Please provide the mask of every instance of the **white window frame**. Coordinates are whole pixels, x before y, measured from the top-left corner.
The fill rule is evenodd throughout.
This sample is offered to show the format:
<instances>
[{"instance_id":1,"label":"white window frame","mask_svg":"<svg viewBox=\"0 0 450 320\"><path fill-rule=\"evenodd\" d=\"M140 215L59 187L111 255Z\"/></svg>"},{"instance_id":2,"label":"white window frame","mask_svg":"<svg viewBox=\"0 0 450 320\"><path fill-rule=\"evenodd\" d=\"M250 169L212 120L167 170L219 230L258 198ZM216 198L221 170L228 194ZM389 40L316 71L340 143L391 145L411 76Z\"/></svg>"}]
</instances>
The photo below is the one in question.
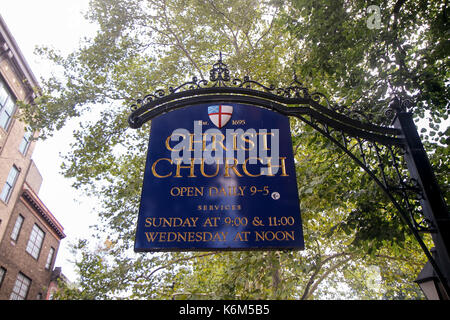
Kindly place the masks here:
<instances>
[{"instance_id":1,"label":"white window frame","mask_svg":"<svg viewBox=\"0 0 450 320\"><path fill-rule=\"evenodd\" d=\"M24 221L24 217L23 216L19 214L16 220L15 224L11 233L11 239L15 241L17 241L19 235Z\"/></svg>"},{"instance_id":2,"label":"white window frame","mask_svg":"<svg viewBox=\"0 0 450 320\"><path fill-rule=\"evenodd\" d=\"M27 277L23 274L19 272L17 278L10 296L10 300L25 300L27 296L29 289L31 285L31 279Z\"/></svg>"},{"instance_id":3,"label":"white window frame","mask_svg":"<svg viewBox=\"0 0 450 320\"><path fill-rule=\"evenodd\" d=\"M14 165L13 165L9 173L6 181L3 187L2 191L0 195L0 199L6 203L9 201L18 177L20 172L18 168Z\"/></svg>"},{"instance_id":4,"label":"white window frame","mask_svg":"<svg viewBox=\"0 0 450 320\"><path fill-rule=\"evenodd\" d=\"M21 152L21 154L26 155L27 152L32 140L33 134L33 132L28 128L26 128L25 131L24 135L19 146L19 152Z\"/></svg>"},{"instance_id":5,"label":"white window frame","mask_svg":"<svg viewBox=\"0 0 450 320\"><path fill-rule=\"evenodd\" d=\"M49 253L47 257L46 266L45 264L45 269L50 269L51 265L52 265L53 259L55 252L55 250L52 246L49 251Z\"/></svg>"},{"instance_id":6,"label":"white window frame","mask_svg":"<svg viewBox=\"0 0 450 320\"><path fill-rule=\"evenodd\" d=\"M3 281L5 277L6 273L7 270L3 267L0 267L0 288L1 288Z\"/></svg>"},{"instance_id":7,"label":"white window frame","mask_svg":"<svg viewBox=\"0 0 450 320\"><path fill-rule=\"evenodd\" d=\"M11 123L11 121L16 109L16 105L13 97L6 86L4 82L0 80L0 89L3 93L3 95L0 95L0 127L7 131ZM2 123L2 121L5 114L6 119L6 123Z\"/></svg>"},{"instance_id":8,"label":"white window frame","mask_svg":"<svg viewBox=\"0 0 450 320\"><path fill-rule=\"evenodd\" d=\"M27 244L26 248L26 252L27 252L33 257L37 260L38 260L39 256L43 243L45 235L44 231L36 224L34 224L33 228L30 234L30 237Z\"/></svg>"}]
</instances>

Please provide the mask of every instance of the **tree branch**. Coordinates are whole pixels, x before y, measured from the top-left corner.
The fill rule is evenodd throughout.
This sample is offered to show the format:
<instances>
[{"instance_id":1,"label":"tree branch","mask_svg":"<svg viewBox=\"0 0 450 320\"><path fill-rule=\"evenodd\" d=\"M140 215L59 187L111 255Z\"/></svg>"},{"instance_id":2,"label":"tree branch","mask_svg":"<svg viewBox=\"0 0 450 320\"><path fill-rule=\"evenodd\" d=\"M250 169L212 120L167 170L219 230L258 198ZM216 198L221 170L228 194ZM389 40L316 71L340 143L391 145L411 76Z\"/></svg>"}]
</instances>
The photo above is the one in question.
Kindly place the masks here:
<instances>
[{"instance_id":1,"label":"tree branch","mask_svg":"<svg viewBox=\"0 0 450 320\"><path fill-rule=\"evenodd\" d=\"M318 266L313 274L310 278L304 290L304 292L301 298L299 299L303 300L307 299L316 289L319 283L325 279L325 277L329 275L328 274L336 269L341 263L342 262L346 262L351 259L351 253L341 252L342 253L337 253L329 256L322 261L321 262ZM350 257L340 262L333 267L332 267L328 270L315 282L314 281L316 277L320 272L324 264L333 259L345 255L350 255Z\"/></svg>"},{"instance_id":2,"label":"tree branch","mask_svg":"<svg viewBox=\"0 0 450 320\"><path fill-rule=\"evenodd\" d=\"M214 11L216 11L220 16L221 14L224 18L224 24L229 30L233 38L234 39L230 39L230 40L233 44L236 50L237 55L241 54L240 53L240 47L238 43L237 34L238 36L239 30L235 33L232 27L232 26L237 24L232 20L224 13L218 9L213 0L208 0L209 5L210 4ZM229 23L225 22L228 21Z\"/></svg>"},{"instance_id":3,"label":"tree branch","mask_svg":"<svg viewBox=\"0 0 450 320\"><path fill-rule=\"evenodd\" d=\"M272 18L268 28L260 37L255 43L254 45L255 49L257 47L259 42L265 37L269 34L272 29L274 24L275 17L278 13L279 9L277 6L275 13L272 16Z\"/></svg>"},{"instance_id":4,"label":"tree branch","mask_svg":"<svg viewBox=\"0 0 450 320\"><path fill-rule=\"evenodd\" d=\"M210 253L206 253L193 256L189 257L185 257L177 259L174 260L166 264L151 271L149 275L146 276L146 278L150 278L153 274L172 265L182 261L187 261L192 259L199 258L211 255L214 255L218 253L216 252L212 252Z\"/></svg>"},{"instance_id":5,"label":"tree branch","mask_svg":"<svg viewBox=\"0 0 450 320\"><path fill-rule=\"evenodd\" d=\"M417 266L423 266L423 263L421 262L417 262L413 261L410 259L399 257L394 257L386 255L382 255L383 254L379 255L375 255L375 257L383 259L398 261L402 261L407 262L411 264L413 264Z\"/></svg>"},{"instance_id":6,"label":"tree branch","mask_svg":"<svg viewBox=\"0 0 450 320\"><path fill-rule=\"evenodd\" d=\"M317 288L320 283L332 272L338 268L342 265L348 262L352 258L351 256L337 263L333 266L328 269L312 286L305 298L306 299L310 297Z\"/></svg>"},{"instance_id":7,"label":"tree branch","mask_svg":"<svg viewBox=\"0 0 450 320\"><path fill-rule=\"evenodd\" d=\"M393 10L394 20L393 25L393 29L396 30L398 25L398 15L400 11L401 8L406 1L407 0L398 0L395 4Z\"/></svg>"},{"instance_id":8,"label":"tree branch","mask_svg":"<svg viewBox=\"0 0 450 320\"><path fill-rule=\"evenodd\" d=\"M167 30L171 33L170 34L174 36L176 42L176 46L182 50L185 55L194 67L199 73L202 80L204 80L204 76L200 68L192 57L190 53L184 45L178 36L175 32L170 26L171 25L169 19L167 15L167 8L165 0L163 3L163 8L164 18Z\"/></svg>"}]
</instances>

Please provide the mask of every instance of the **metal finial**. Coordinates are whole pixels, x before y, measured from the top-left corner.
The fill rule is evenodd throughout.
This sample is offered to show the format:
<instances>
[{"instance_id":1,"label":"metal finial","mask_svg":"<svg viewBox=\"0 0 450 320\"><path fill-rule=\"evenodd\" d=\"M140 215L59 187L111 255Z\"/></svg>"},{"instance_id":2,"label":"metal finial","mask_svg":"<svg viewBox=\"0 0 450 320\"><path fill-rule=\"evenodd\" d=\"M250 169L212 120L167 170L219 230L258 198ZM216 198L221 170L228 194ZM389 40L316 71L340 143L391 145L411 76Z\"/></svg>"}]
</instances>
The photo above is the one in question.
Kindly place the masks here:
<instances>
[{"instance_id":1,"label":"metal finial","mask_svg":"<svg viewBox=\"0 0 450 320\"><path fill-rule=\"evenodd\" d=\"M227 65L223 63L222 58L222 53L223 52L219 51L219 60L215 63L210 71L210 81L216 82L217 87L218 86L223 86L225 81L226 82L230 81L230 74Z\"/></svg>"}]
</instances>

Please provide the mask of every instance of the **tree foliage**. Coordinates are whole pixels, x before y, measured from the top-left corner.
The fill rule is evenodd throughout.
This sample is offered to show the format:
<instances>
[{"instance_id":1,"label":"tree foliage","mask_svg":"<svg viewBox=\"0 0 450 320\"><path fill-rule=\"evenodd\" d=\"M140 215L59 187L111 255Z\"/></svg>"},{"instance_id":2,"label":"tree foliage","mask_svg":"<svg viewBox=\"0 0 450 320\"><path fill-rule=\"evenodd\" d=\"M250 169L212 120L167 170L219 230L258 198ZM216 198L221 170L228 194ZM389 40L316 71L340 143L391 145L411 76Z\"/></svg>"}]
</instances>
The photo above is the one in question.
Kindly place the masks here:
<instances>
[{"instance_id":1,"label":"tree foliage","mask_svg":"<svg viewBox=\"0 0 450 320\"><path fill-rule=\"evenodd\" d=\"M309 88L326 93L334 103L367 113L372 121L380 123L391 94L408 97L414 102L413 111L418 119L427 119L429 124L423 135L438 177L448 200L449 145L448 130L440 128L441 121L448 118L448 25L445 1L358 1L268 0L264 1L162 0L92 0L87 19L99 26L95 38L85 39L80 49L65 57L48 48L40 48L37 52L61 68L61 73L43 81L41 97L37 101L38 107L23 105L27 120L45 136L62 127L69 118L84 115L79 130L75 131L72 151L64 157L63 174L76 180L73 185L101 199L103 204L100 214L103 223L98 228L98 242L108 241L99 247L91 249L84 241L75 246L80 279L78 289L68 288L59 293L59 298L80 299L106 299L123 297L141 299L171 298L308 299L332 298L387 299L413 299L422 297L417 286L412 282L425 262L425 257L392 206L373 182L328 140L300 121L291 121L306 250L298 251L133 254L133 243L150 123L138 130L128 129L126 119L133 100L159 89L185 82L192 74L205 79L220 50L235 76L251 75L253 79L279 86L288 85L294 74ZM380 28L368 28L368 5L379 5L381 16Z\"/></svg>"}]
</instances>

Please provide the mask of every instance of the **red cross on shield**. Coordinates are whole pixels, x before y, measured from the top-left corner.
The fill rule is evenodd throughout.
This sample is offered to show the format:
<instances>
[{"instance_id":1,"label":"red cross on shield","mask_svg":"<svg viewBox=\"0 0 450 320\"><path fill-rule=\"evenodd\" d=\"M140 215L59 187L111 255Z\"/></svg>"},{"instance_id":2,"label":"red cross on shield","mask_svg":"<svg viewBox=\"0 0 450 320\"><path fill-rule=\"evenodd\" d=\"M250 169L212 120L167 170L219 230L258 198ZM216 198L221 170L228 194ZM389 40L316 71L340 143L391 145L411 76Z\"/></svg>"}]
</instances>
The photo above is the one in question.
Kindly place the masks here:
<instances>
[{"instance_id":1,"label":"red cross on shield","mask_svg":"<svg viewBox=\"0 0 450 320\"><path fill-rule=\"evenodd\" d=\"M221 128L227 124L231 118L233 110L233 106L227 105L214 105L208 107L208 114L210 119L213 123L213 124L219 128Z\"/></svg>"}]
</instances>

